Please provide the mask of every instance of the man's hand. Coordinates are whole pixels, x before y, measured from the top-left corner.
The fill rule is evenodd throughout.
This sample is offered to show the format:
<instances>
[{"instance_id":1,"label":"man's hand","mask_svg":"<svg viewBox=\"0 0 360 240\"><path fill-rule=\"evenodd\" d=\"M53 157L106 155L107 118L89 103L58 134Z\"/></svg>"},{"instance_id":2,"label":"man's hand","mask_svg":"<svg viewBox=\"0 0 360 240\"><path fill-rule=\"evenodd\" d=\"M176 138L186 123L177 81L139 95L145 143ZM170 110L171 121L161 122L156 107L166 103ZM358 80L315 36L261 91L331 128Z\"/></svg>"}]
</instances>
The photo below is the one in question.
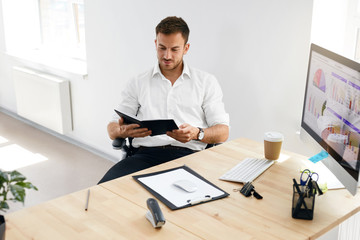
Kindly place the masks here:
<instances>
[{"instance_id":1,"label":"man's hand","mask_svg":"<svg viewBox=\"0 0 360 240\"><path fill-rule=\"evenodd\" d=\"M129 137L136 138L141 137L145 137L151 135L151 130L149 130L146 128L138 128L141 126L137 124L124 124L123 118L120 118L118 122L120 127L119 129L119 133L120 137L124 138Z\"/></svg>"},{"instance_id":2,"label":"man's hand","mask_svg":"<svg viewBox=\"0 0 360 240\"><path fill-rule=\"evenodd\" d=\"M196 127L194 127L186 123L179 126L179 129L171 131L172 132L168 131L167 134L167 135L183 143L189 142L189 141L197 139L199 131L200 130Z\"/></svg>"},{"instance_id":3,"label":"man's hand","mask_svg":"<svg viewBox=\"0 0 360 240\"><path fill-rule=\"evenodd\" d=\"M145 137L151 135L152 132L146 128L138 128L141 126L137 124L124 124L123 118L120 118L118 122L119 123L110 123L108 126L108 132L111 139L119 138L125 138L130 137L134 138Z\"/></svg>"}]
</instances>

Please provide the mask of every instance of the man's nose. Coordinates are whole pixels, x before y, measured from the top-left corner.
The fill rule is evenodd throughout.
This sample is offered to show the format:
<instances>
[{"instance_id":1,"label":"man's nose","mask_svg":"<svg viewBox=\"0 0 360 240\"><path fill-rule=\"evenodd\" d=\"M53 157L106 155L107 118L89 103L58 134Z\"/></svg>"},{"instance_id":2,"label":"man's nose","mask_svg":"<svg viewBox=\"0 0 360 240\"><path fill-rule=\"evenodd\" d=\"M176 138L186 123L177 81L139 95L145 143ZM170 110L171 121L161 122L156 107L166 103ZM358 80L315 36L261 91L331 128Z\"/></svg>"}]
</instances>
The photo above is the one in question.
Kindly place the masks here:
<instances>
[{"instance_id":1,"label":"man's nose","mask_svg":"<svg viewBox=\"0 0 360 240\"><path fill-rule=\"evenodd\" d=\"M166 50L165 55L166 60L167 59L171 59L171 51L170 50Z\"/></svg>"}]
</instances>

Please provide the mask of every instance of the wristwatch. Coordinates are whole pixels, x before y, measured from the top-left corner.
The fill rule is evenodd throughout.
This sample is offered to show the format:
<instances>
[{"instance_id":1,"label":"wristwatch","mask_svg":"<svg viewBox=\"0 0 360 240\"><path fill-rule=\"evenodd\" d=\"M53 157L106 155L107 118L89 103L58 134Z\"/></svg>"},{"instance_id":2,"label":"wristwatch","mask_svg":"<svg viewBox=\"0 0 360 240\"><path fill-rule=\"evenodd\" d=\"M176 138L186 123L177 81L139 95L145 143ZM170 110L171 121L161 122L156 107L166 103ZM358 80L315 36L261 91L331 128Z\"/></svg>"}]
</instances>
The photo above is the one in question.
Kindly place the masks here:
<instances>
[{"instance_id":1,"label":"wristwatch","mask_svg":"<svg viewBox=\"0 0 360 240\"><path fill-rule=\"evenodd\" d=\"M204 136L204 130L202 128L198 127L199 131L199 132L197 140L199 141L203 140Z\"/></svg>"}]
</instances>

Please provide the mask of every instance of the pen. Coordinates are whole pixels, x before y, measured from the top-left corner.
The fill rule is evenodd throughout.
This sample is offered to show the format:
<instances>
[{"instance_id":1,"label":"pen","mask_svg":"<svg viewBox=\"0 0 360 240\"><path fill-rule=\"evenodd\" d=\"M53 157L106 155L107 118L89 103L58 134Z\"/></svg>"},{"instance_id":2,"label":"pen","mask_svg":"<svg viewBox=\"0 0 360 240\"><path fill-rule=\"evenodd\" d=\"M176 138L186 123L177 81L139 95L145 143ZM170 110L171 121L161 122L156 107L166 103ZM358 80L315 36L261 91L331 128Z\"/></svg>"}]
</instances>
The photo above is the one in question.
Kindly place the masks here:
<instances>
[{"instance_id":1,"label":"pen","mask_svg":"<svg viewBox=\"0 0 360 240\"><path fill-rule=\"evenodd\" d=\"M88 206L90 194L90 189L88 189L86 201L85 210L86 212L88 210Z\"/></svg>"},{"instance_id":2,"label":"pen","mask_svg":"<svg viewBox=\"0 0 360 240\"><path fill-rule=\"evenodd\" d=\"M301 191L298 185L296 180L295 179L294 177L293 182L296 189L299 194L301 193Z\"/></svg>"},{"instance_id":3,"label":"pen","mask_svg":"<svg viewBox=\"0 0 360 240\"><path fill-rule=\"evenodd\" d=\"M308 210L309 210L305 202L303 192L302 193L298 185L296 180L295 179L294 177L293 182L297 191L299 195L299 198L294 210L294 214L297 214L301 207L301 205L305 205L304 206L307 211L305 211L307 215L309 215Z\"/></svg>"}]
</instances>

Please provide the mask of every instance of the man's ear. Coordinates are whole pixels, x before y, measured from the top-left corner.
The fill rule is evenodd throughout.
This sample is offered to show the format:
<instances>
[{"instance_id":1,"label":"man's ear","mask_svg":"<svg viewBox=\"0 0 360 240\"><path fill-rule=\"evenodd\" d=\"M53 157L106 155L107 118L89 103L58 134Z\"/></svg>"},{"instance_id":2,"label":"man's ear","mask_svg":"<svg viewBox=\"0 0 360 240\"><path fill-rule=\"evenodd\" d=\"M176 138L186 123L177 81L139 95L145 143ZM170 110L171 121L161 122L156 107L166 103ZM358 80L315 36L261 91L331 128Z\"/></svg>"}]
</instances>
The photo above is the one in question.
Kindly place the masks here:
<instances>
[{"instance_id":1,"label":"man's ear","mask_svg":"<svg viewBox=\"0 0 360 240\"><path fill-rule=\"evenodd\" d=\"M185 44L184 51L184 55L187 53L190 47L190 43L186 43L188 44Z\"/></svg>"}]
</instances>

